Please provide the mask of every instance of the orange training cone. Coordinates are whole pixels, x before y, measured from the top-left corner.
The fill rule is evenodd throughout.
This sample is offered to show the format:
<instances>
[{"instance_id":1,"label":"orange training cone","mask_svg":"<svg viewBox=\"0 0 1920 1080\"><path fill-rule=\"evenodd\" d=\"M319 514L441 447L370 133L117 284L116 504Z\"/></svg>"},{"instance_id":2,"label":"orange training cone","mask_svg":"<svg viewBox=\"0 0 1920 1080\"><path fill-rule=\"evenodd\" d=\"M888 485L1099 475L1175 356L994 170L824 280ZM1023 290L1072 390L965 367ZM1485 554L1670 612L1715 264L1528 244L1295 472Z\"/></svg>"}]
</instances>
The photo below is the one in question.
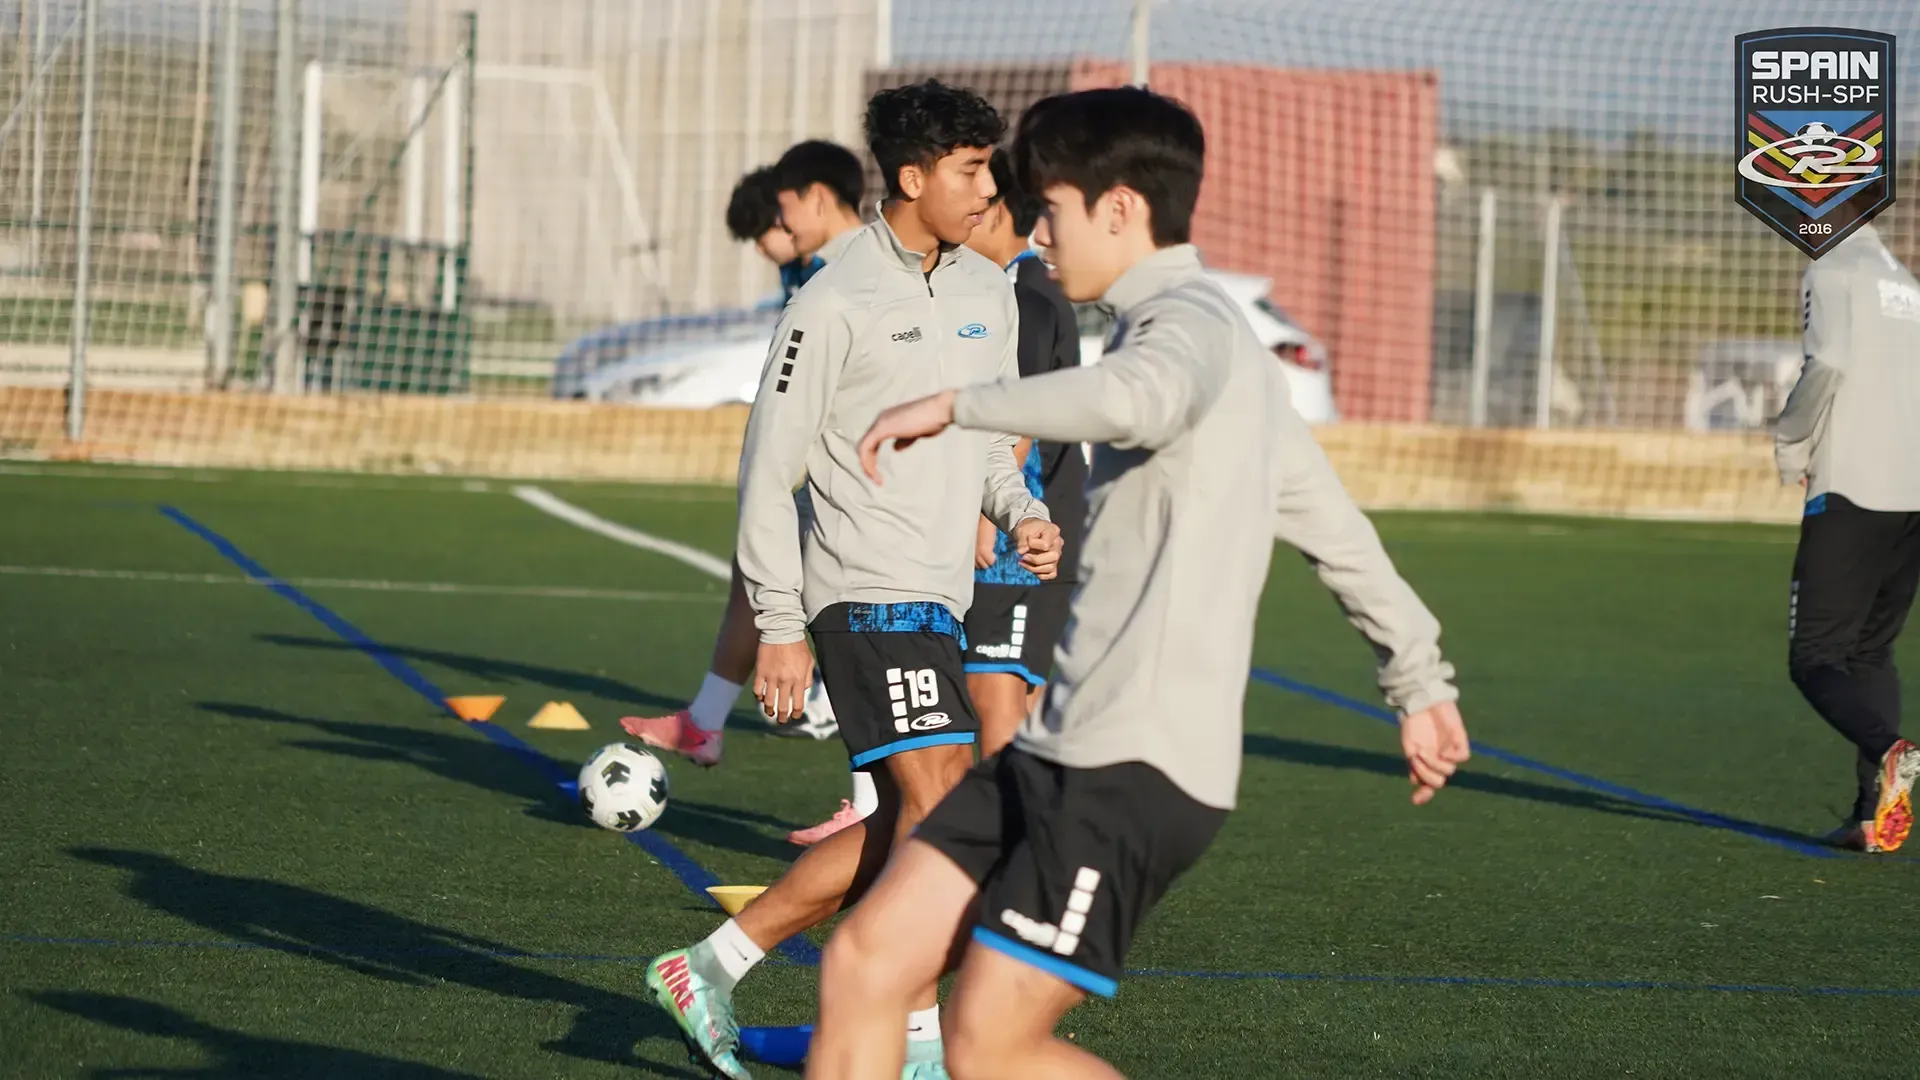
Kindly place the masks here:
<instances>
[{"instance_id":1,"label":"orange training cone","mask_svg":"<svg viewBox=\"0 0 1920 1080\"><path fill-rule=\"evenodd\" d=\"M458 696L445 699L445 703L461 720L469 722L487 722L505 700L503 696Z\"/></svg>"}]
</instances>

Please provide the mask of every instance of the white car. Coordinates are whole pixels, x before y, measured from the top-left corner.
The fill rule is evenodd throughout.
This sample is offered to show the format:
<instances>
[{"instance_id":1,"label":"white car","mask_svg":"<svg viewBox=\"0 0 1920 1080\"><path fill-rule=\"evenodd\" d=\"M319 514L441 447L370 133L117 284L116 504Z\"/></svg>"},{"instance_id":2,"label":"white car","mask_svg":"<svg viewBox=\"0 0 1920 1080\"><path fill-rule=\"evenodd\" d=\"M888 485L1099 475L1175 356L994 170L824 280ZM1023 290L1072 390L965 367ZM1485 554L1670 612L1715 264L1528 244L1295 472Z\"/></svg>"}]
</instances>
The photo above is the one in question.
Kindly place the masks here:
<instances>
[{"instance_id":1,"label":"white car","mask_svg":"<svg viewBox=\"0 0 1920 1080\"><path fill-rule=\"evenodd\" d=\"M1329 357L1324 344L1300 327L1269 297L1271 279L1254 276L1208 270L1207 275L1235 300L1263 346L1273 351L1288 381L1294 408L1311 424L1331 423L1339 419L1332 392ZM1114 321L1111 314L1098 305L1079 305L1081 364L1088 365L1098 363Z\"/></svg>"},{"instance_id":2,"label":"white car","mask_svg":"<svg viewBox=\"0 0 1920 1080\"><path fill-rule=\"evenodd\" d=\"M594 332L568 346L557 362L553 396L674 408L705 408L754 401L771 336L781 312L777 301L751 309L623 324ZM1328 353L1323 343L1297 326L1269 297L1270 279L1209 270L1209 274L1238 304L1264 346L1271 348L1287 377L1294 406L1310 424L1330 423L1339 420L1332 394ZM1098 305L1078 305L1081 363L1098 363L1114 318Z\"/></svg>"}]
</instances>

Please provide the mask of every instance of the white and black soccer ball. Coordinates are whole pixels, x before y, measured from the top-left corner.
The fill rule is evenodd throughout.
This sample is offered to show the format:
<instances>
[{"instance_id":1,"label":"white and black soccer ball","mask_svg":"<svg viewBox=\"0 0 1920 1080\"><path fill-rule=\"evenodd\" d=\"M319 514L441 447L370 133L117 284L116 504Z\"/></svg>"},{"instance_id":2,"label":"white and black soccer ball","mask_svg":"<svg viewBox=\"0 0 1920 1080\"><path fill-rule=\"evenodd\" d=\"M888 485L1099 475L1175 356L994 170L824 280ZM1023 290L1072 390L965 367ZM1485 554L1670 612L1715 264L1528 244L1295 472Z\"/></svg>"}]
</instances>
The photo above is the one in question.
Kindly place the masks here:
<instances>
[{"instance_id":1,"label":"white and black soccer ball","mask_svg":"<svg viewBox=\"0 0 1920 1080\"><path fill-rule=\"evenodd\" d=\"M1832 145L1837 132L1824 122L1814 121L1800 127L1796 132L1796 136L1801 143L1808 145Z\"/></svg>"},{"instance_id":2,"label":"white and black soccer ball","mask_svg":"<svg viewBox=\"0 0 1920 1080\"><path fill-rule=\"evenodd\" d=\"M582 766L578 778L578 796L581 807L596 824L613 831L634 832L648 828L662 815L668 803L668 778L664 764L653 754L637 746L625 742L608 744L595 751Z\"/></svg>"}]
</instances>

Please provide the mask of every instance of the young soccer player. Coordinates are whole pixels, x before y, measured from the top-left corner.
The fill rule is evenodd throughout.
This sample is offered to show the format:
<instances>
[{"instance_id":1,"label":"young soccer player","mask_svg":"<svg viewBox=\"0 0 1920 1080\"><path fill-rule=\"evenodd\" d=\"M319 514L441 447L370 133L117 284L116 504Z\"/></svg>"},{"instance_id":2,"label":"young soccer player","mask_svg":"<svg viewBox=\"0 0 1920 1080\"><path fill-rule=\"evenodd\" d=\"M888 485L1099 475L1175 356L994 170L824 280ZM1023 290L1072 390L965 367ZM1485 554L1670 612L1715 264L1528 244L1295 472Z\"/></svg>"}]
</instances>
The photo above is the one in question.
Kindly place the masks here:
<instances>
[{"instance_id":1,"label":"young soccer player","mask_svg":"<svg viewBox=\"0 0 1920 1080\"><path fill-rule=\"evenodd\" d=\"M1913 826L1912 790L1920 775L1920 747L1901 737L1901 688L1891 653L1920 587L1920 285L1868 224L1809 266L1803 280L1804 367L1776 425L1776 459L1784 483L1805 483L1807 496L1791 581L1789 675L1811 706L1856 748L1857 796L1851 816L1831 838L1838 845L1868 852L1894 852L1904 844Z\"/></svg>"},{"instance_id":2,"label":"young soccer player","mask_svg":"<svg viewBox=\"0 0 1920 1080\"><path fill-rule=\"evenodd\" d=\"M1057 579L1044 583L1020 565L1012 540L983 517L980 522L974 600L966 624L967 647L965 668L968 690L981 723L981 755L990 757L1008 745L1045 679L1067 616L1085 518L1086 462L1081 445L1023 439L1015 447L1030 493L1043 499L1063 533L1063 554ZM1008 271L1020 312L1018 354L1020 375L1026 377L1079 364L1079 339L1074 311L1029 243L1043 204L1037 196L1017 187L1008 152L997 149L990 163L997 192L992 206L967 244Z\"/></svg>"},{"instance_id":3,"label":"young soccer player","mask_svg":"<svg viewBox=\"0 0 1920 1080\"><path fill-rule=\"evenodd\" d=\"M861 896L891 852L967 771L978 727L963 686L961 624L971 600L975 521L983 512L1012 535L1038 577L1053 577L1059 557L1059 531L1027 490L1012 454L1013 437L961 431L932 441L883 489L860 471L855 440L884 405L954 385L1016 374L1017 308L1004 273L963 245L995 193L987 161L1005 128L989 104L967 91L929 82L882 91L871 99L865 120L870 146L889 188L882 215L798 293L782 321L749 422L741 464L738 557L760 633L755 694L776 720L796 712L814 669L806 638L810 630L853 767L874 766L881 809L810 848L774 885L708 938L652 960L645 979L659 1006L678 1024L698 1058L730 1077L742 1077L730 996L737 982L779 941L817 925ZM908 1063L898 1076L942 1077L937 1007L931 984L909 998L891 1034ZM817 519L801 553L789 493L804 480L812 494Z\"/></svg>"},{"instance_id":4,"label":"young soccer player","mask_svg":"<svg viewBox=\"0 0 1920 1080\"><path fill-rule=\"evenodd\" d=\"M788 298L816 272L834 259L862 225L859 208L865 180L861 163L851 150L826 140L809 140L790 146L773 168L780 223L793 238L797 252L806 254L794 264L802 269L792 275ZM790 278L783 270L783 283Z\"/></svg>"},{"instance_id":5,"label":"young soccer player","mask_svg":"<svg viewBox=\"0 0 1920 1080\"><path fill-rule=\"evenodd\" d=\"M891 1076L901 1053L895 1032L908 1000L936 981L952 948L965 948L946 1018L948 1067L954 1077L1116 1077L1094 1054L1052 1035L1058 1019L1088 993L1112 994L1136 927L1166 889L1206 848L1235 801L1254 618L1276 535L1300 547L1384 659L1380 681L1401 720L1415 803L1427 802L1468 753L1434 619L1400 577L1291 406L1284 378L1226 294L1206 279L1187 234L1201 178L1204 140L1198 120L1172 100L1130 87L1047 98L1023 116L1013 150L1021 183L1048 202L1037 234L1070 300L1103 299L1119 313L1115 339L1099 365L939 393L881 413L859 444L864 468L890 488L908 476L921 442L953 437L944 429L1013 431L1043 440L1095 443L1083 579L1041 712L1027 719L1009 749L975 767L899 852L865 902L837 930L828 947L808 1076L850 1080Z\"/></svg>"},{"instance_id":6,"label":"young soccer player","mask_svg":"<svg viewBox=\"0 0 1920 1080\"><path fill-rule=\"evenodd\" d=\"M737 184L727 211L729 229L737 239L753 241L762 255L777 263L788 302L810 277L839 255L861 226L857 208L864 182L860 161L851 151L830 142L812 140L791 146L774 165L750 173ZM623 717L622 728L651 746L674 751L703 766L720 763L725 722L751 673L759 637L736 562L732 572L728 605L715 643L709 672L690 706L666 717ZM842 799L839 809L823 823L788 833L789 841L806 847L870 814L879 803L872 775L857 769L852 774L852 799ZM838 725L823 683L817 680L808 696L798 730L821 740L833 735ZM795 496L802 533L811 523L811 502L803 492Z\"/></svg>"},{"instance_id":7,"label":"young soccer player","mask_svg":"<svg viewBox=\"0 0 1920 1080\"><path fill-rule=\"evenodd\" d=\"M763 166L743 176L732 191L726 213L727 228L736 241L752 242L760 255L780 270L784 299L789 299L800 283L787 287L788 270L791 265L797 278L800 265L793 237L780 222L777 173L774 166Z\"/></svg>"}]
</instances>

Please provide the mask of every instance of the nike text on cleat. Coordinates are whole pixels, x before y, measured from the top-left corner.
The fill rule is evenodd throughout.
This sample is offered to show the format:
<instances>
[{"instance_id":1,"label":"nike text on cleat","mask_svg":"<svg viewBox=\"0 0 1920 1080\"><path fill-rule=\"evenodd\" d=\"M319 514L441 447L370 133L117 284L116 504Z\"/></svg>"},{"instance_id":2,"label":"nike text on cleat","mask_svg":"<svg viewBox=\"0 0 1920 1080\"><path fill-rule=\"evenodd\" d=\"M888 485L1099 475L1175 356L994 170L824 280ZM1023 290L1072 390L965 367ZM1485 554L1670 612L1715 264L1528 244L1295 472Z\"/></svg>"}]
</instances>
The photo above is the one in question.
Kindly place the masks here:
<instances>
[{"instance_id":1,"label":"nike text on cleat","mask_svg":"<svg viewBox=\"0 0 1920 1080\"><path fill-rule=\"evenodd\" d=\"M700 977L691 965L687 950L680 949L657 956L648 966L645 981L657 1006L675 1022L695 1063L705 1066L728 1080L751 1080L750 1074L737 1058L738 1030L733 1018L729 996Z\"/></svg>"},{"instance_id":2,"label":"nike text on cleat","mask_svg":"<svg viewBox=\"0 0 1920 1080\"><path fill-rule=\"evenodd\" d=\"M723 744L721 732L706 732L693 723L689 712L683 710L667 716L647 718L637 717L621 718L620 726L647 745L677 753L698 765L709 767L719 764Z\"/></svg>"}]
</instances>

